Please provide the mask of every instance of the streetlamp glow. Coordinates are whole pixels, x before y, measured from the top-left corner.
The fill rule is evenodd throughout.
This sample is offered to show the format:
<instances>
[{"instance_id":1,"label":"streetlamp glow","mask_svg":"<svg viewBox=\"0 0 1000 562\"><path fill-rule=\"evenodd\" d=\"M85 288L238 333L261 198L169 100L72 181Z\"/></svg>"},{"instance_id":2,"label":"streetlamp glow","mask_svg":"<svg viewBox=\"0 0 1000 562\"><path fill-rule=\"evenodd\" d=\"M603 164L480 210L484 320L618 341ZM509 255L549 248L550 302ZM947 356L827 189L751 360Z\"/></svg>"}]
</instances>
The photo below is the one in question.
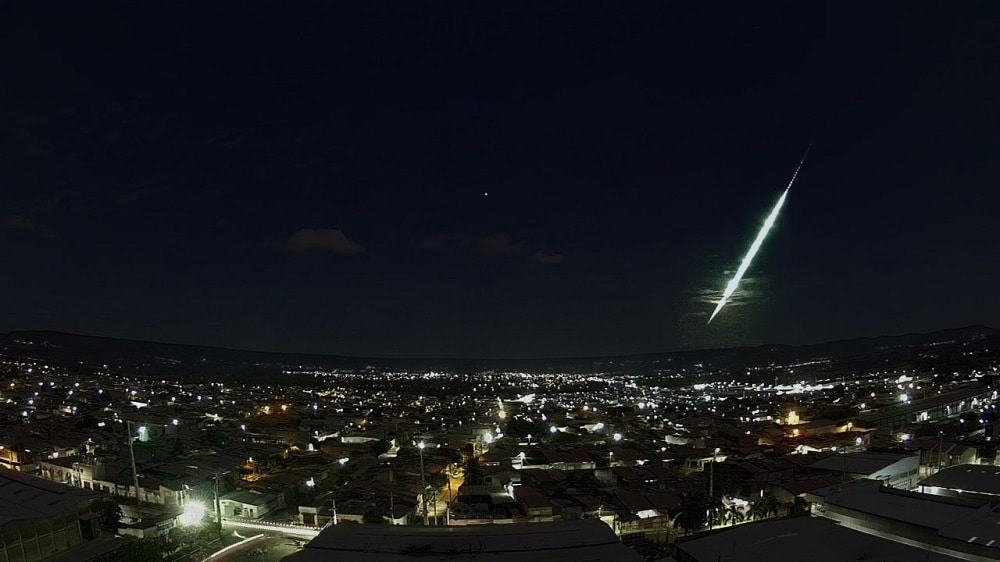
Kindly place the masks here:
<instances>
[{"instance_id":1,"label":"streetlamp glow","mask_svg":"<svg viewBox=\"0 0 1000 562\"><path fill-rule=\"evenodd\" d=\"M614 433L613 437L614 441L621 441L623 437L621 433Z\"/></svg>"},{"instance_id":2,"label":"streetlamp glow","mask_svg":"<svg viewBox=\"0 0 1000 562\"><path fill-rule=\"evenodd\" d=\"M187 504L179 518L179 523L185 526L199 524L203 519L206 513L206 509L203 503L197 502L192 502Z\"/></svg>"}]
</instances>

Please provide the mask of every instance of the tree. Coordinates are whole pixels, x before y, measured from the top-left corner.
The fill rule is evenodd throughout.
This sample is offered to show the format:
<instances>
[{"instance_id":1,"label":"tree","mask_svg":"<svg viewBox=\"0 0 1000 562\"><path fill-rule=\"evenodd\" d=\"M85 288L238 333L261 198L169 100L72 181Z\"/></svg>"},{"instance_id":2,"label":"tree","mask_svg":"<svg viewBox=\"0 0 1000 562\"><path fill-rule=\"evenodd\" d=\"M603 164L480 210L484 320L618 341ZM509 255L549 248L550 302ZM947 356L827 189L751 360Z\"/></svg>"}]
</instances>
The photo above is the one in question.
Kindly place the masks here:
<instances>
[{"instance_id":1,"label":"tree","mask_svg":"<svg viewBox=\"0 0 1000 562\"><path fill-rule=\"evenodd\" d=\"M384 518L374 506L364 512L362 516L363 523L368 524L385 524L386 522Z\"/></svg>"},{"instance_id":2,"label":"tree","mask_svg":"<svg viewBox=\"0 0 1000 562\"><path fill-rule=\"evenodd\" d=\"M95 417L89 413L85 413L78 417L77 421L73 424L76 429L88 429L96 427L97 423L98 423Z\"/></svg>"},{"instance_id":3,"label":"tree","mask_svg":"<svg viewBox=\"0 0 1000 562\"><path fill-rule=\"evenodd\" d=\"M768 491L761 497L760 501L765 517L777 516L780 507L776 497L772 493Z\"/></svg>"},{"instance_id":4,"label":"tree","mask_svg":"<svg viewBox=\"0 0 1000 562\"><path fill-rule=\"evenodd\" d=\"M172 448L172 454L174 458L179 458L185 455L187 451L187 448L182 440L178 438L173 439L171 446Z\"/></svg>"},{"instance_id":5,"label":"tree","mask_svg":"<svg viewBox=\"0 0 1000 562\"><path fill-rule=\"evenodd\" d=\"M435 524L437 523L437 504L439 497L439 488L431 486L427 486L424 491L425 508L428 515L433 516Z\"/></svg>"},{"instance_id":6,"label":"tree","mask_svg":"<svg viewBox=\"0 0 1000 562\"><path fill-rule=\"evenodd\" d=\"M478 484L482 482L482 472L478 457L474 455L469 455L466 465L465 476L466 481L472 484Z\"/></svg>"},{"instance_id":7,"label":"tree","mask_svg":"<svg viewBox=\"0 0 1000 562\"><path fill-rule=\"evenodd\" d=\"M752 504L748 513L750 517L756 520L778 515L780 505L775 496L770 492L765 492L759 499Z\"/></svg>"},{"instance_id":8,"label":"tree","mask_svg":"<svg viewBox=\"0 0 1000 562\"><path fill-rule=\"evenodd\" d=\"M449 479L444 474L438 473L428 475L427 480L428 484L433 487L439 489L447 485Z\"/></svg>"},{"instance_id":9,"label":"tree","mask_svg":"<svg viewBox=\"0 0 1000 562\"><path fill-rule=\"evenodd\" d=\"M687 532L696 531L705 525L708 507L705 495L701 491L682 495L681 506L682 513L681 520L681 524Z\"/></svg>"},{"instance_id":10,"label":"tree","mask_svg":"<svg viewBox=\"0 0 1000 562\"><path fill-rule=\"evenodd\" d=\"M114 532L118 529L120 521L123 516L121 508L117 502L110 498L101 498L92 503L92 511L100 516L100 522L103 527Z\"/></svg>"},{"instance_id":11,"label":"tree","mask_svg":"<svg viewBox=\"0 0 1000 562\"><path fill-rule=\"evenodd\" d=\"M540 423L534 423L522 418L515 418L508 423L506 427L506 433L509 435L519 437L525 437L529 434L538 437L540 436L546 431Z\"/></svg>"},{"instance_id":12,"label":"tree","mask_svg":"<svg viewBox=\"0 0 1000 562\"><path fill-rule=\"evenodd\" d=\"M745 517L741 509L735 505L731 505L723 510L723 522L727 522L731 524L737 524L743 521Z\"/></svg>"},{"instance_id":13,"label":"tree","mask_svg":"<svg viewBox=\"0 0 1000 562\"><path fill-rule=\"evenodd\" d=\"M391 443L386 440L371 441L368 446L370 451L373 455L377 457L389 451L391 447Z\"/></svg>"}]
</instances>

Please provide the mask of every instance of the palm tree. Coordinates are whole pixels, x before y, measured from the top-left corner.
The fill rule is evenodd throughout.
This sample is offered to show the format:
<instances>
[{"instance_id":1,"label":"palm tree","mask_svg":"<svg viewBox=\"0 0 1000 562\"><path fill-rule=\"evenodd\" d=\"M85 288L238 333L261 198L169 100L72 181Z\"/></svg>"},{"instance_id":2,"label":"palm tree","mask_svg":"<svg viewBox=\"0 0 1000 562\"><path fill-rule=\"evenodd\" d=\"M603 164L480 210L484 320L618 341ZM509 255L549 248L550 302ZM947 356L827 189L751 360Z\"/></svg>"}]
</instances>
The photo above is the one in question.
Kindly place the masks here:
<instances>
[{"instance_id":1,"label":"palm tree","mask_svg":"<svg viewBox=\"0 0 1000 562\"><path fill-rule=\"evenodd\" d=\"M739 523L743 521L744 517L743 512L735 505L731 505L733 506L728 507L725 512L726 518L730 523L734 525Z\"/></svg>"},{"instance_id":2,"label":"palm tree","mask_svg":"<svg viewBox=\"0 0 1000 562\"><path fill-rule=\"evenodd\" d=\"M706 499L704 495L699 493L683 494L681 502L681 511L684 515L681 519L683 526L687 532L695 531L704 526L707 507Z\"/></svg>"},{"instance_id":3,"label":"palm tree","mask_svg":"<svg viewBox=\"0 0 1000 562\"><path fill-rule=\"evenodd\" d=\"M429 503L433 510L434 525L437 525L437 514L436 510L439 493L439 489L433 486L428 486L425 490L425 502Z\"/></svg>"},{"instance_id":4,"label":"palm tree","mask_svg":"<svg viewBox=\"0 0 1000 562\"><path fill-rule=\"evenodd\" d=\"M779 511L779 503L774 495L770 492L765 492L758 502L760 504L764 517L777 516Z\"/></svg>"}]
</instances>

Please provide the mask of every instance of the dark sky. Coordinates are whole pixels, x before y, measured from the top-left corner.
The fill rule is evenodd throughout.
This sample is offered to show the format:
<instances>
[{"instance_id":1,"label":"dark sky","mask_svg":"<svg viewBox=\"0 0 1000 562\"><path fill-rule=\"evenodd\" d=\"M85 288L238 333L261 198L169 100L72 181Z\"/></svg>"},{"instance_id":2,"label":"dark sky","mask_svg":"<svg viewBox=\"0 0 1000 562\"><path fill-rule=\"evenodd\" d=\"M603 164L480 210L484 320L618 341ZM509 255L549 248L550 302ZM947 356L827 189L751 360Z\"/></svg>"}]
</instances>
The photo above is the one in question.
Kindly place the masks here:
<instances>
[{"instance_id":1,"label":"dark sky","mask_svg":"<svg viewBox=\"0 0 1000 562\"><path fill-rule=\"evenodd\" d=\"M0 2L0 330L45 329L256 349L392 356L538 356L610 354L761 342L797 343L981 323L1000 325L998 215L1000 199L1000 4L993 2L930 3L698 2L513 3L509 2L62 2ZM706 327L709 291L720 292L810 141L813 150L737 301Z\"/></svg>"}]
</instances>

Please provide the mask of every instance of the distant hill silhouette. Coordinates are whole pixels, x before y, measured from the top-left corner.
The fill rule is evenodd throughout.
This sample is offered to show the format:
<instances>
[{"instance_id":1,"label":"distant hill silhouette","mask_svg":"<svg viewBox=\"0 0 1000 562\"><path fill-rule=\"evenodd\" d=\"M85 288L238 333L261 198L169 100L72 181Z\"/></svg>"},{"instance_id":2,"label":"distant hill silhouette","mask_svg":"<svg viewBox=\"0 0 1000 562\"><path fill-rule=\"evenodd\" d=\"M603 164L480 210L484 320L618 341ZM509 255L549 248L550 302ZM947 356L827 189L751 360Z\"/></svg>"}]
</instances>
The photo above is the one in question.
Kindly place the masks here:
<instances>
[{"instance_id":1,"label":"distant hill silhouette","mask_svg":"<svg viewBox=\"0 0 1000 562\"><path fill-rule=\"evenodd\" d=\"M392 370L470 372L495 370L546 373L615 373L658 374L707 372L715 378L728 374L737 379L744 376L747 368L809 364L798 371L815 375L857 371L892 360L894 368L918 368L947 363L957 369L962 366L981 367L1000 350L1000 330L979 325L924 333L849 339L806 345L774 345L681 351L605 357L501 359L477 358L378 358L315 354L260 352L217 347L154 342L65 333L54 331L16 331L0 335L0 353L12 357L26 357L87 369L104 366L128 374L186 379L192 377L269 379L285 370Z\"/></svg>"}]
</instances>

